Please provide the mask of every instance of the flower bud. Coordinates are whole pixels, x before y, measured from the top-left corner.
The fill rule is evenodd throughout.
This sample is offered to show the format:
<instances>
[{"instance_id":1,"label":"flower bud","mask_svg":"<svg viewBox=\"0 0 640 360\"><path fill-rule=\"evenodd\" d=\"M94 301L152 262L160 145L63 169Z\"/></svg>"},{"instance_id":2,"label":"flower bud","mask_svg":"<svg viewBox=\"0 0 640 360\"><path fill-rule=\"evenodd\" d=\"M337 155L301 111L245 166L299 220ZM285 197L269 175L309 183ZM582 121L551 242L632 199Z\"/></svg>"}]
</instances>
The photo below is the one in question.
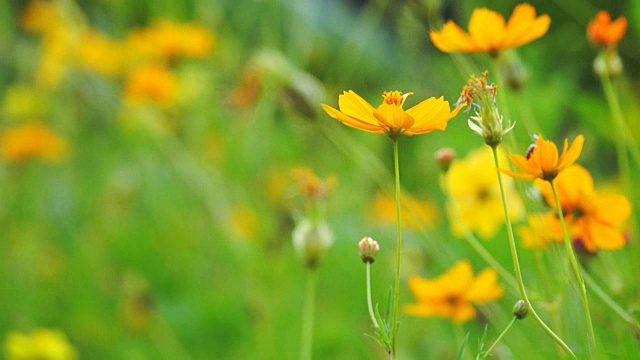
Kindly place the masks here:
<instances>
[{"instance_id":1,"label":"flower bud","mask_svg":"<svg viewBox=\"0 0 640 360\"><path fill-rule=\"evenodd\" d=\"M438 150L434 153L434 158L438 164L442 172L447 172L451 164L455 158L455 150L451 148L446 147Z\"/></svg>"},{"instance_id":2,"label":"flower bud","mask_svg":"<svg viewBox=\"0 0 640 360\"><path fill-rule=\"evenodd\" d=\"M494 85L488 85L488 71L485 71L482 77L478 78L472 75L469 81L469 85L465 85L458 102L466 102L470 109L473 105L475 109L475 116L471 116L468 122L469 127L476 133L485 139L485 143L494 148L499 145L502 140L503 136L513 129L515 124L508 121L505 122L496 105L496 95L498 88Z\"/></svg>"},{"instance_id":3,"label":"flower bud","mask_svg":"<svg viewBox=\"0 0 640 360\"><path fill-rule=\"evenodd\" d=\"M361 259L365 263L373 263L378 252L380 248L379 244L374 240L370 237L364 237L358 244Z\"/></svg>"},{"instance_id":4,"label":"flower bud","mask_svg":"<svg viewBox=\"0 0 640 360\"><path fill-rule=\"evenodd\" d=\"M617 51L613 50L613 51L606 50L599 53L599 54L595 59L593 65L593 69L596 74L600 76L605 76L613 78L621 73L623 69L623 63Z\"/></svg>"},{"instance_id":5,"label":"flower bud","mask_svg":"<svg viewBox=\"0 0 640 360\"><path fill-rule=\"evenodd\" d=\"M301 257L305 265L310 268L315 268L319 263L327 251L333 243L333 234L327 223L322 220L315 221L305 218L297 225L292 234L293 242L295 248Z\"/></svg>"},{"instance_id":6,"label":"flower bud","mask_svg":"<svg viewBox=\"0 0 640 360\"><path fill-rule=\"evenodd\" d=\"M517 301L513 308L513 314L517 319L521 320L525 318L528 314L528 309L524 301L522 300L518 300L520 301Z\"/></svg>"}]
</instances>

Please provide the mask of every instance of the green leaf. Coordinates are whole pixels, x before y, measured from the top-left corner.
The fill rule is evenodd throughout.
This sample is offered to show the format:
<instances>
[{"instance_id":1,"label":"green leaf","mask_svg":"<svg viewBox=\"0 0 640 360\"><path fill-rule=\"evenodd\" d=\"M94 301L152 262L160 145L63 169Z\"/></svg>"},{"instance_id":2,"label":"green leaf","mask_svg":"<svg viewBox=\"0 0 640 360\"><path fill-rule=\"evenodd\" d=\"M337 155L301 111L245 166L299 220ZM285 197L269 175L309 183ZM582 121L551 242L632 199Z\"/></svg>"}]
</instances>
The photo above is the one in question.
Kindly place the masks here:
<instances>
[{"instance_id":1,"label":"green leaf","mask_svg":"<svg viewBox=\"0 0 640 360\"><path fill-rule=\"evenodd\" d=\"M459 360L460 360L463 358L466 345L468 341L469 335L469 333L467 333L460 348L458 355L456 359Z\"/></svg>"}]
</instances>

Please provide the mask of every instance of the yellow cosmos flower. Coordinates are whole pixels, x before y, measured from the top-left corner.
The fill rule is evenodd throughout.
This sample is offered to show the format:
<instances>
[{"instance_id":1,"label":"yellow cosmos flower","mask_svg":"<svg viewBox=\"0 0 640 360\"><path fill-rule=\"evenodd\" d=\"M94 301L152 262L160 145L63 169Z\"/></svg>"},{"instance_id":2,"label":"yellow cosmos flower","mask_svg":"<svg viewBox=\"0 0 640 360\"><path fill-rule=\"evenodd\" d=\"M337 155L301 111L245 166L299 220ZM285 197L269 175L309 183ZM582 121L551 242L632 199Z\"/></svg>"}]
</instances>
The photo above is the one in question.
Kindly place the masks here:
<instances>
[{"instance_id":1,"label":"yellow cosmos flower","mask_svg":"<svg viewBox=\"0 0 640 360\"><path fill-rule=\"evenodd\" d=\"M125 52L124 46L101 33L93 30L89 30L82 36L79 48L78 60L81 66L107 76L112 76L120 74L124 67L125 63Z\"/></svg>"},{"instance_id":2,"label":"yellow cosmos flower","mask_svg":"<svg viewBox=\"0 0 640 360\"><path fill-rule=\"evenodd\" d=\"M172 59L183 56L185 57L202 58L208 56L214 49L216 42L215 36L206 29L198 25L189 23L185 24L175 23L171 21L162 19L158 19L149 27L134 30L129 34L128 43L132 50L142 55Z\"/></svg>"},{"instance_id":3,"label":"yellow cosmos flower","mask_svg":"<svg viewBox=\"0 0 640 360\"><path fill-rule=\"evenodd\" d=\"M536 143L530 148L525 156L514 154L508 156L512 162L521 172L517 172L501 169L502 172L510 176L520 179L530 181L537 179L541 179L549 181L553 180L558 174L561 171L575 163L582 150L584 142L584 137L579 134L569 148L568 139L565 139L563 153L559 156L557 145L552 142L544 139L541 135L537 135Z\"/></svg>"},{"instance_id":4,"label":"yellow cosmos flower","mask_svg":"<svg viewBox=\"0 0 640 360\"><path fill-rule=\"evenodd\" d=\"M516 228L516 232L521 240L524 247L529 248L542 248L550 243L563 241L561 226L556 214L552 212L546 212L548 213L543 213L528 215L527 224L520 225Z\"/></svg>"},{"instance_id":5,"label":"yellow cosmos flower","mask_svg":"<svg viewBox=\"0 0 640 360\"><path fill-rule=\"evenodd\" d=\"M421 317L445 317L456 323L463 323L475 317L476 311L473 305L480 305L500 298L504 292L504 287L497 283L498 276L496 271L490 268L484 270L474 277L472 267L469 261L460 261L442 275L433 279L424 279L418 276L410 277L408 285L418 303L405 305L404 310L408 314Z\"/></svg>"},{"instance_id":6,"label":"yellow cosmos flower","mask_svg":"<svg viewBox=\"0 0 640 360\"><path fill-rule=\"evenodd\" d=\"M402 220L402 224L408 228L414 230L421 230L425 228L432 228L437 225L439 221L438 210L434 203L425 199L421 199L411 196L403 195L401 201ZM376 225L396 226L396 202L395 198L383 193L379 193L375 198L369 208L370 212L369 216L372 223Z\"/></svg>"},{"instance_id":7,"label":"yellow cosmos flower","mask_svg":"<svg viewBox=\"0 0 640 360\"><path fill-rule=\"evenodd\" d=\"M600 11L593 20L590 21L587 28L587 37L594 44L611 46L617 44L625 34L627 27L627 20L623 15L614 21L612 21L609 13L605 11Z\"/></svg>"},{"instance_id":8,"label":"yellow cosmos flower","mask_svg":"<svg viewBox=\"0 0 640 360\"><path fill-rule=\"evenodd\" d=\"M6 358L10 360L27 359L43 359L72 360L77 358L77 351L69 342L65 334L57 330L41 328L37 328L27 334L16 331L9 332L4 343L4 351Z\"/></svg>"},{"instance_id":9,"label":"yellow cosmos flower","mask_svg":"<svg viewBox=\"0 0 640 360\"><path fill-rule=\"evenodd\" d=\"M386 134L393 138L397 138L403 134L408 136L427 133L436 130L445 130L450 119L457 115L459 111L464 105L460 105L451 111L448 103L441 97L437 99L432 97L405 111L403 107L406 98L414 93L402 93L398 91L383 92L383 101L381 105L375 108L354 92L350 90L339 96L339 105L340 111L330 106L322 104L323 109L332 117L348 126L375 134Z\"/></svg>"},{"instance_id":10,"label":"yellow cosmos flower","mask_svg":"<svg viewBox=\"0 0 640 360\"><path fill-rule=\"evenodd\" d=\"M501 50L520 46L539 38L547 32L550 24L550 19L548 15L536 16L535 8L528 4L524 3L516 6L507 24L502 15L486 8L478 8L473 11L468 26L470 33L466 33L450 19L440 31L430 31L430 37L434 45L443 52L486 52L494 54Z\"/></svg>"},{"instance_id":11,"label":"yellow cosmos flower","mask_svg":"<svg viewBox=\"0 0 640 360\"><path fill-rule=\"evenodd\" d=\"M67 142L54 133L42 123L38 122L31 122L4 131L0 136L0 152L3 158L11 162L16 162L25 161L31 159L38 159L50 162L58 162L64 159L67 152Z\"/></svg>"},{"instance_id":12,"label":"yellow cosmos flower","mask_svg":"<svg viewBox=\"0 0 640 360\"><path fill-rule=\"evenodd\" d=\"M447 207L453 233L457 236L463 236L465 229L477 233L481 238L488 239L493 238L501 228L505 221L500 189L498 182L492 151L490 147L484 146L482 148L472 151L464 158L453 162L447 174L446 181L451 200ZM505 193L509 206L510 216L513 220L523 217L524 207L514 187L513 180L506 178L504 182ZM498 149L498 157L504 161L505 155Z\"/></svg>"},{"instance_id":13,"label":"yellow cosmos flower","mask_svg":"<svg viewBox=\"0 0 640 360\"><path fill-rule=\"evenodd\" d=\"M581 246L589 252L594 252L598 249L610 250L622 248L626 243L622 229L622 226L630 216L631 210L630 202L626 197L619 195L602 195L595 192L593 179L590 173L583 166L575 165L568 168L553 181L557 190L560 204L569 232L575 244ZM548 181L537 180L535 183L551 207L556 208L555 201L551 187ZM557 224L551 224L547 231L559 241L562 241L562 233L557 217L552 218Z\"/></svg>"}]
</instances>

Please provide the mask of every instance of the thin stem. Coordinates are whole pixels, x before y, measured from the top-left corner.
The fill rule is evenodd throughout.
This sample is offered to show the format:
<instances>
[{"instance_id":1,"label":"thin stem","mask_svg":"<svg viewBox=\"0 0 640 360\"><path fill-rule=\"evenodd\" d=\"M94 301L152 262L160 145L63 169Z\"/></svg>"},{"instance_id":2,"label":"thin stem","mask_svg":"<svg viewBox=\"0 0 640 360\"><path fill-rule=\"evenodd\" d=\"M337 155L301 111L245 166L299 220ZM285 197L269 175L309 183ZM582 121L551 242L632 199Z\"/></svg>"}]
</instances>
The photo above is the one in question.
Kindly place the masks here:
<instances>
[{"instance_id":1,"label":"thin stem","mask_svg":"<svg viewBox=\"0 0 640 360\"><path fill-rule=\"evenodd\" d=\"M301 343L300 360L312 360L313 333L315 304L317 282L316 271L313 269L309 269L307 277L307 281L305 293L305 304L304 302L302 329Z\"/></svg>"},{"instance_id":2,"label":"thin stem","mask_svg":"<svg viewBox=\"0 0 640 360\"><path fill-rule=\"evenodd\" d=\"M513 262L514 270L516 278L522 298L532 316L539 325L554 341L575 358L576 357L572 350L565 344L563 340L550 329L539 316L534 309L527 295L522 277L513 230L509 214L507 202L500 170L497 149L498 148L492 147L494 158L494 162L496 166L496 171L500 187L504 213L507 225L509 244Z\"/></svg>"},{"instance_id":3,"label":"thin stem","mask_svg":"<svg viewBox=\"0 0 640 360\"><path fill-rule=\"evenodd\" d=\"M396 203L397 223L397 255L396 272L394 290L393 310L392 321L392 332L391 336L392 342L392 349L393 359L396 359L397 355L396 349L398 325L399 299L400 287L400 276L401 264L402 242L401 203L401 189L400 184L398 138L394 139L393 138L394 158Z\"/></svg>"},{"instance_id":4,"label":"thin stem","mask_svg":"<svg viewBox=\"0 0 640 360\"><path fill-rule=\"evenodd\" d=\"M365 262L366 268L366 283L367 297L367 301L369 313L370 316L373 324L376 329L380 327L376 319L372 304L371 288L370 271L370 267L371 263L369 262Z\"/></svg>"},{"instance_id":5,"label":"thin stem","mask_svg":"<svg viewBox=\"0 0 640 360\"><path fill-rule=\"evenodd\" d=\"M574 252L570 237L567 230L559 199L554 182L551 179L550 183L554 196L558 217L560 221L564 239L565 248L567 253L577 281L586 318L588 327L588 334L590 347L590 352L593 358L596 347L595 335L588 303L588 301L585 284L582 276L580 272L580 268Z\"/></svg>"},{"instance_id":6,"label":"thin stem","mask_svg":"<svg viewBox=\"0 0 640 360\"><path fill-rule=\"evenodd\" d=\"M609 296L581 266L581 272L586 283L593 292L619 316L625 321L634 327L638 331L640 331L640 325L637 320L626 311Z\"/></svg>"},{"instance_id":7,"label":"thin stem","mask_svg":"<svg viewBox=\"0 0 640 360\"><path fill-rule=\"evenodd\" d=\"M463 236L466 241L482 259L497 271L504 280L508 282L510 286L517 289L517 282L513 275L506 270L486 249L467 227L464 223L459 208L450 193L446 178L444 174L440 182L442 190L450 206L456 220L462 228Z\"/></svg>"},{"instance_id":8,"label":"thin stem","mask_svg":"<svg viewBox=\"0 0 640 360\"><path fill-rule=\"evenodd\" d=\"M626 151L630 135L626 130L626 125L620 104L614 88L610 78L608 75L602 75L601 80L606 98L609 105L617 133L617 141L614 141L615 145L617 158L622 180L623 186L628 195L632 198L631 175L629 160Z\"/></svg>"},{"instance_id":9,"label":"thin stem","mask_svg":"<svg viewBox=\"0 0 640 360\"><path fill-rule=\"evenodd\" d=\"M491 354L495 348L502 339L510 329L517 319L517 318L518 317L514 316L506 327L501 333L491 346L484 352L482 354L479 358L481 360L486 358L491 355Z\"/></svg>"}]
</instances>

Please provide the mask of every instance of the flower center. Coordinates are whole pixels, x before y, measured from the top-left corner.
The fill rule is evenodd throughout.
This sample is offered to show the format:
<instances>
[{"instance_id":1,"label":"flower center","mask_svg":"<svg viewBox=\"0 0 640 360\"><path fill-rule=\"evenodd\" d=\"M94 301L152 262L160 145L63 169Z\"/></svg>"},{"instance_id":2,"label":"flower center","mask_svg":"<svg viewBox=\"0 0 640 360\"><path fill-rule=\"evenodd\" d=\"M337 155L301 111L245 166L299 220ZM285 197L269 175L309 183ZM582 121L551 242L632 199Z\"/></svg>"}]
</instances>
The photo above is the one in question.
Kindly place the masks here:
<instances>
[{"instance_id":1,"label":"flower center","mask_svg":"<svg viewBox=\"0 0 640 360\"><path fill-rule=\"evenodd\" d=\"M383 99L384 97L383 103L390 104L388 105L393 105L402 106L407 96L411 95L413 93L409 93L403 94L398 91L385 91L383 94Z\"/></svg>"},{"instance_id":2,"label":"flower center","mask_svg":"<svg viewBox=\"0 0 640 360\"><path fill-rule=\"evenodd\" d=\"M448 295L445 299L446 304L450 306L455 308L456 307L462 302L462 299L457 295Z\"/></svg>"}]
</instances>

